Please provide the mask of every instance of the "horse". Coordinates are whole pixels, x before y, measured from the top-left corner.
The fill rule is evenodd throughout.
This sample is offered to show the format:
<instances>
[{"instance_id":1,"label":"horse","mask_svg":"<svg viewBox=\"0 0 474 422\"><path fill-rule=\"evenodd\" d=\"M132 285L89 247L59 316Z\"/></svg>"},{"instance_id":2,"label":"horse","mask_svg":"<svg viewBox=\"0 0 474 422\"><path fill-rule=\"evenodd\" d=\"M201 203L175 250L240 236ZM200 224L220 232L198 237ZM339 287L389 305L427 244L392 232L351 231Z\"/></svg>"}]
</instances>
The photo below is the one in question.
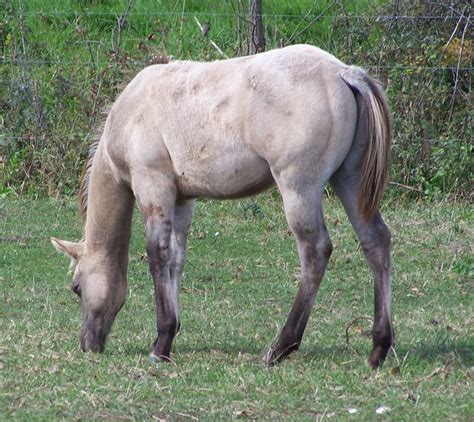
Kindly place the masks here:
<instances>
[{"instance_id":1,"label":"horse","mask_svg":"<svg viewBox=\"0 0 474 422\"><path fill-rule=\"evenodd\" d=\"M295 238L301 266L301 281L290 313L276 340L263 358L269 366L279 362L300 346L315 298L333 248L323 217L322 202L325 186L329 183L340 200L356 233L374 279L373 347L367 363L375 369L383 363L394 339L391 316L391 234L378 209L387 179L392 126L388 103L380 84L359 67L346 65L329 53L311 45L295 45L254 55L211 62L173 61L144 68L123 90L110 109L101 134L92 145L80 187L81 211L84 221L84 235L80 242L72 242L51 238L54 247L71 258L74 269L72 288L80 297L82 308L80 346L83 351L103 352L109 330L126 299L128 259L133 206L136 201L144 219L148 264L153 279L157 314L157 338L152 347L150 359L169 361L174 337L180 328L179 285L186 254L186 243L196 198L228 199L250 196L276 185L281 195L287 222Z\"/></svg>"}]
</instances>

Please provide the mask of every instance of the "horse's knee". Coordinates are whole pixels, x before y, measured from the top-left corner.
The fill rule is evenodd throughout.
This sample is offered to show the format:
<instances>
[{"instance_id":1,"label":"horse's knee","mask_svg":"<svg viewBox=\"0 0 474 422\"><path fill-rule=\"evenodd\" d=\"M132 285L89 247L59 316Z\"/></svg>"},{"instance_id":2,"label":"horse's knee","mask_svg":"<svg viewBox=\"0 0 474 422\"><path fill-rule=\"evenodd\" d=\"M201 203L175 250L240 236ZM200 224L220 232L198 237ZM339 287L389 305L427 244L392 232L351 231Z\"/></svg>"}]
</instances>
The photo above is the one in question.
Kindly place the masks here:
<instances>
[{"instance_id":1,"label":"horse's knee","mask_svg":"<svg viewBox=\"0 0 474 422\"><path fill-rule=\"evenodd\" d=\"M292 229L300 246L302 246L307 253L314 254L318 257L327 259L331 256L333 249L333 245L327 230L323 223L315 227L311 228L306 227L296 224Z\"/></svg>"},{"instance_id":2,"label":"horse's knee","mask_svg":"<svg viewBox=\"0 0 474 422\"><path fill-rule=\"evenodd\" d=\"M151 270L154 266L159 268L168 265L172 256L172 247L171 243L172 225L170 219L166 218L163 211L154 211L154 213L150 213L145 216L147 241L146 250Z\"/></svg>"},{"instance_id":3,"label":"horse's knee","mask_svg":"<svg viewBox=\"0 0 474 422\"><path fill-rule=\"evenodd\" d=\"M319 256L323 256L325 259L329 259L332 254L333 250L333 244L329 236L328 231L324 230L321 235L316 244L316 249L317 253Z\"/></svg>"},{"instance_id":4,"label":"horse's knee","mask_svg":"<svg viewBox=\"0 0 474 422\"><path fill-rule=\"evenodd\" d=\"M162 269L170 265L172 252L170 246L169 242L163 242L156 239L148 239L146 249L149 265L151 271Z\"/></svg>"}]
</instances>

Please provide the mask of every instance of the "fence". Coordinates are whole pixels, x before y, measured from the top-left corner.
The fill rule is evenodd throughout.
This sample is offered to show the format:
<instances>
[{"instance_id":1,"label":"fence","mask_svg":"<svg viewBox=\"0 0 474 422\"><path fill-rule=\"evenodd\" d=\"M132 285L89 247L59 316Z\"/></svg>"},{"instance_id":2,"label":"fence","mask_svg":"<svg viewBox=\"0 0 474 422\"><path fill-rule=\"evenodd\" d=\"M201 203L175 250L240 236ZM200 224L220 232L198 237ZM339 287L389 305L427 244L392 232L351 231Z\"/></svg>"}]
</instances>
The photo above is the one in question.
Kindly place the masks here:
<instances>
[{"instance_id":1,"label":"fence","mask_svg":"<svg viewBox=\"0 0 474 422\"><path fill-rule=\"evenodd\" d=\"M28 10L19 0L18 7L7 8L1 30L3 89L1 95L0 144L5 186L14 190L29 184L48 185L43 189L51 193L73 191L87 149L88 134L97 119L102 106L115 96L126 73L136 71L164 52L178 59L212 60L228 56L245 54L249 16L243 9L240 1L227 2L219 9L205 12L177 7L173 10L143 10L143 3L133 7L131 0L123 10L109 11ZM433 180L433 172L440 160L432 160L434 151L438 154L443 139L459 139L461 145L466 145L470 134L453 128L455 123L464 127L471 123L466 111L471 108L470 91L472 64L472 43L468 31L471 21L469 3L460 1L425 9L437 13L412 14L408 2L398 1L376 13L349 13L341 1L334 1L324 8L317 8L316 2L300 13L263 13L268 48L301 42L317 44L349 63L363 66L386 82L394 111L396 132L394 147L395 164L399 166L400 176L397 183L423 191ZM59 172L54 162L46 163L50 157L66 157ZM436 189L449 190L447 178L442 175L442 183L435 182ZM464 159L459 154L443 167L444 171ZM210 25L210 33L203 35L201 21ZM453 173L452 182L461 178L463 169ZM420 172L419 160L425 160L427 168ZM186 5L184 1L172 5ZM400 10L393 10L396 3Z\"/></svg>"}]
</instances>

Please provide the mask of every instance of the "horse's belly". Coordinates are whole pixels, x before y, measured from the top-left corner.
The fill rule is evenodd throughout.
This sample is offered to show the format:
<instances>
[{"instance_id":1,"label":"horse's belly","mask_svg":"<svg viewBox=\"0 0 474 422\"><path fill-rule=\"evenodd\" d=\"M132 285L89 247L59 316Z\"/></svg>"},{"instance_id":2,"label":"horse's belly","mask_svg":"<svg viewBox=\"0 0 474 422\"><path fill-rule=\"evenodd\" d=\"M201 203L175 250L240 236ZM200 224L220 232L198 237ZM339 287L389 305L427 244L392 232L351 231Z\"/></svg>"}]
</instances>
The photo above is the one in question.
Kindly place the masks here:
<instances>
[{"instance_id":1,"label":"horse's belly","mask_svg":"<svg viewBox=\"0 0 474 422\"><path fill-rule=\"evenodd\" d=\"M257 156L247 157L243 157L238 154L231 154L233 155L224 156L219 159L207 159L193 165L189 164L175 167L178 192L181 198L189 198L204 197L220 199L245 197L256 194L266 189L274 183L269 167L266 161Z\"/></svg>"}]
</instances>

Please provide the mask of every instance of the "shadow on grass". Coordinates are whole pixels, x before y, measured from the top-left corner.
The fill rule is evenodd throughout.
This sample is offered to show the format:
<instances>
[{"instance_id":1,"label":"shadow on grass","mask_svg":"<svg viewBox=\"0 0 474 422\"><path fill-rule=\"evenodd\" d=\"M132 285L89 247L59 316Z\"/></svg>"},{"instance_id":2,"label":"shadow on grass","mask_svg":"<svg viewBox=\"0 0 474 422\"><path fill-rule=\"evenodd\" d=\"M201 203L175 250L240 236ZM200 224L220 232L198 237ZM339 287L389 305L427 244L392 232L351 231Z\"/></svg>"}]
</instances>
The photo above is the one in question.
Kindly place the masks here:
<instances>
[{"instance_id":1,"label":"shadow on grass","mask_svg":"<svg viewBox=\"0 0 474 422\"><path fill-rule=\"evenodd\" d=\"M474 349L467 338L449 338L443 337L437 337L412 345L403 344L395 348L397 359L400 363L405 362L423 361L431 363L456 360L461 364L467 367L474 367ZM260 342L252 342L247 339L237 339L232 342L224 341L216 341L196 343L190 341L182 342L177 342L173 348L172 356L195 354L207 354L212 357L225 360L234 361L244 356L244 360L253 363L261 363L264 355L271 344L264 345ZM308 362L321 360L338 362L342 360L359 360L364 363L370 354L370 340L368 344L355 349L344 343L328 346L303 344L299 351L293 354L290 359ZM125 346L124 353L131 355L142 355L146 356L152 351L152 343L148 344Z\"/></svg>"},{"instance_id":2,"label":"shadow on grass","mask_svg":"<svg viewBox=\"0 0 474 422\"><path fill-rule=\"evenodd\" d=\"M431 362L440 361L449 361L456 358L461 364L470 367L474 366L474 348L471 341L467 337L462 338L450 339L445 337L435 337L432 339L423 341L411 346L402 345L396 348L397 355L400 360L407 358L409 360L414 360Z\"/></svg>"},{"instance_id":3,"label":"shadow on grass","mask_svg":"<svg viewBox=\"0 0 474 422\"><path fill-rule=\"evenodd\" d=\"M198 342L186 341L184 342L176 341L173 347L172 356L199 354L223 360L233 361L241 359L250 363L263 363L263 358L271 344L264 344L261 342L252 342L248 338L234 338L234 341L230 342L226 338L222 341ZM336 361L342 359L354 357L354 352L344 344L335 347L331 346L321 347L316 346L309 349L303 345L298 352L291 354L290 360L316 361L320 359L328 361L332 360ZM131 355L148 355L152 349L152 342L148 345L129 345L124 348L125 353Z\"/></svg>"},{"instance_id":4,"label":"shadow on grass","mask_svg":"<svg viewBox=\"0 0 474 422\"><path fill-rule=\"evenodd\" d=\"M252 345L247 342L242 342L242 344L228 344L221 342L194 343L190 342L182 343L178 341L173 345L172 355L182 354L203 353L216 354L214 353L225 354L231 356L237 356L240 354L252 354L258 356L263 355L264 351L259 348L262 345L252 344ZM153 350L152 341L148 344L138 345L129 345L124 348L124 353L131 355L148 355Z\"/></svg>"}]
</instances>

